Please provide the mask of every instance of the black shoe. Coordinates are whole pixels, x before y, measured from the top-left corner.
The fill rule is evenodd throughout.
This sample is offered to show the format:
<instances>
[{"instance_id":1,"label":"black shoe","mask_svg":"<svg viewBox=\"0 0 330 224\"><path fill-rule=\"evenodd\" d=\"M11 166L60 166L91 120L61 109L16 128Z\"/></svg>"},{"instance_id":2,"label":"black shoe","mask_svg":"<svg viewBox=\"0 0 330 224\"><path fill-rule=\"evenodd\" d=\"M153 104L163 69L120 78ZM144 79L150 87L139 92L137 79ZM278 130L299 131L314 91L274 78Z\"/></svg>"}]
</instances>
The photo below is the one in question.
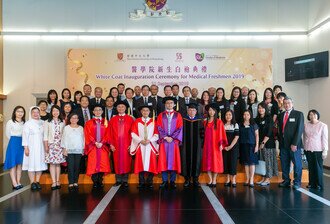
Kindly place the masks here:
<instances>
[{"instance_id":1,"label":"black shoe","mask_svg":"<svg viewBox=\"0 0 330 224\"><path fill-rule=\"evenodd\" d=\"M121 184L122 183L117 181L115 184L115 186L120 186Z\"/></svg>"},{"instance_id":2,"label":"black shoe","mask_svg":"<svg viewBox=\"0 0 330 224\"><path fill-rule=\"evenodd\" d=\"M237 184L235 183L234 183L230 185L234 188L236 188Z\"/></svg>"},{"instance_id":3,"label":"black shoe","mask_svg":"<svg viewBox=\"0 0 330 224\"><path fill-rule=\"evenodd\" d=\"M196 181L194 181L193 184L194 187L200 187L201 186L198 180Z\"/></svg>"},{"instance_id":4,"label":"black shoe","mask_svg":"<svg viewBox=\"0 0 330 224\"><path fill-rule=\"evenodd\" d=\"M93 183L93 187L94 189L98 188L98 183L96 182Z\"/></svg>"},{"instance_id":5,"label":"black shoe","mask_svg":"<svg viewBox=\"0 0 330 224\"><path fill-rule=\"evenodd\" d=\"M150 183L146 185L149 189L153 189L153 185L154 184Z\"/></svg>"},{"instance_id":6,"label":"black shoe","mask_svg":"<svg viewBox=\"0 0 330 224\"><path fill-rule=\"evenodd\" d=\"M210 183L206 184L206 186L211 187L214 185L212 183L208 184Z\"/></svg>"},{"instance_id":7,"label":"black shoe","mask_svg":"<svg viewBox=\"0 0 330 224\"><path fill-rule=\"evenodd\" d=\"M300 185L296 184L295 184L291 187L295 190L298 190L300 187Z\"/></svg>"},{"instance_id":8,"label":"black shoe","mask_svg":"<svg viewBox=\"0 0 330 224\"><path fill-rule=\"evenodd\" d=\"M231 186L231 182L227 182L225 183L224 184L225 187L230 187Z\"/></svg>"},{"instance_id":9,"label":"black shoe","mask_svg":"<svg viewBox=\"0 0 330 224\"><path fill-rule=\"evenodd\" d=\"M170 186L172 189L176 189L176 186L175 182L170 182Z\"/></svg>"},{"instance_id":10,"label":"black shoe","mask_svg":"<svg viewBox=\"0 0 330 224\"><path fill-rule=\"evenodd\" d=\"M31 189L32 191L36 191L38 189L36 183L32 183L31 185Z\"/></svg>"},{"instance_id":11,"label":"black shoe","mask_svg":"<svg viewBox=\"0 0 330 224\"><path fill-rule=\"evenodd\" d=\"M57 190L58 189L61 189L61 185L56 185Z\"/></svg>"},{"instance_id":12,"label":"black shoe","mask_svg":"<svg viewBox=\"0 0 330 224\"><path fill-rule=\"evenodd\" d=\"M123 182L123 186L126 188L128 188L128 186L129 186L127 182Z\"/></svg>"},{"instance_id":13,"label":"black shoe","mask_svg":"<svg viewBox=\"0 0 330 224\"><path fill-rule=\"evenodd\" d=\"M284 188L289 188L290 187L290 183L285 181L284 181L277 186Z\"/></svg>"},{"instance_id":14,"label":"black shoe","mask_svg":"<svg viewBox=\"0 0 330 224\"><path fill-rule=\"evenodd\" d=\"M212 186L212 188L216 188L217 185L216 184L212 184L211 188Z\"/></svg>"},{"instance_id":15,"label":"black shoe","mask_svg":"<svg viewBox=\"0 0 330 224\"><path fill-rule=\"evenodd\" d=\"M307 188L311 188L313 187L309 184L305 187Z\"/></svg>"},{"instance_id":16,"label":"black shoe","mask_svg":"<svg viewBox=\"0 0 330 224\"><path fill-rule=\"evenodd\" d=\"M243 186L249 186L249 183L244 183Z\"/></svg>"},{"instance_id":17,"label":"black shoe","mask_svg":"<svg viewBox=\"0 0 330 224\"><path fill-rule=\"evenodd\" d=\"M75 190L75 187L73 186L68 186L69 193L70 192L71 192Z\"/></svg>"},{"instance_id":18,"label":"black shoe","mask_svg":"<svg viewBox=\"0 0 330 224\"><path fill-rule=\"evenodd\" d=\"M98 182L98 188L103 188L104 186L102 182Z\"/></svg>"},{"instance_id":19,"label":"black shoe","mask_svg":"<svg viewBox=\"0 0 330 224\"><path fill-rule=\"evenodd\" d=\"M160 186L160 188L167 188L168 186L168 182L165 181L164 180Z\"/></svg>"},{"instance_id":20,"label":"black shoe","mask_svg":"<svg viewBox=\"0 0 330 224\"><path fill-rule=\"evenodd\" d=\"M143 189L145 186L145 184L141 183L139 183L137 187L139 189Z\"/></svg>"},{"instance_id":21,"label":"black shoe","mask_svg":"<svg viewBox=\"0 0 330 224\"><path fill-rule=\"evenodd\" d=\"M51 190L54 191L52 190L57 190L57 186L51 186Z\"/></svg>"},{"instance_id":22,"label":"black shoe","mask_svg":"<svg viewBox=\"0 0 330 224\"><path fill-rule=\"evenodd\" d=\"M37 190L41 190L41 186L39 182L36 182Z\"/></svg>"},{"instance_id":23,"label":"black shoe","mask_svg":"<svg viewBox=\"0 0 330 224\"><path fill-rule=\"evenodd\" d=\"M21 189L20 185L15 186L17 187L12 186L14 187L11 189L16 190L17 190Z\"/></svg>"},{"instance_id":24,"label":"black shoe","mask_svg":"<svg viewBox=\"0 0 330 224\"><path fill-rule=\"evenodd\" d=\"M190 184L190 181L187 180L185 181L183 186L186 188L188 188Z\"/></svg>"},{"instance_id":25,"label":"black shoe","mask_svg":"<svg viewBox=\"0 0 330 224\"><path fill-rule=\"evenodd\" d=\"M249 184L250 189L251 188L254 188L254 184Z\"/></svg>"},{"instance_id":26,"label":"black shoe","mask_svg":"<svg viewBox=\"0 0 330 224\"><path fill-rule=\"evenodd\" d=\"M19 186L18 184L19 189L23 188L24 187L21 183Z\"/></svg>"}]
</instances>

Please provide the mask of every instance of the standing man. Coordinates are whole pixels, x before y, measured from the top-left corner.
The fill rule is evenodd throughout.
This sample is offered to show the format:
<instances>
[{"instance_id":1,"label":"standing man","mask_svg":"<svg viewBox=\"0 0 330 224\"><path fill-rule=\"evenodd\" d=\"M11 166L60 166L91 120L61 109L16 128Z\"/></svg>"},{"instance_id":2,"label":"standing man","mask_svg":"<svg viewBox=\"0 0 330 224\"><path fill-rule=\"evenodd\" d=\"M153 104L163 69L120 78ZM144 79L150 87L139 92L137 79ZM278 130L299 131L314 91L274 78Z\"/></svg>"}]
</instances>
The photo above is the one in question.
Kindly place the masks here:
<instances>
[{"instance_id":1,"label":"standing man","mask_svg":"<svg viewBox=\"0 0 330 224\"><path fill-rule=\"evenodd\" d=\"M159 90L158 86L153 84L153 85L150 86L151 97L155 99L157 107L157 109L158 111L158 103L162 101L162 97L158 96L158 92ZM157 113L161 113L157 111L156 114L157 115L159 114Z\"/></svg>"},{"instance_id":2,"label":"standing man","mask_svg":"<svg viewBox=\"0 0 330 224\"><path fill-rule=\"evenodd\" d=\"M87 155L87 167L86 174L92 178L93 184L93 188L103 187L103 175L109 173L110 173L110 168L109 155L110 151L109 146L107 143L106 128L107 128L104 124L104 120L102 117L103 110L100 105L96 104L93 110L94 118L86 122L84 130L85 138L85 155Z\"/></svg>"},{"instance_id":3,"label":"standing man","mask_svg":"<svg viewBox=\"0 0 330 224\"><path fill-rule=\"evenodd\" d=\"M196 187L200 186L198 178L199 178L201 167L202 150L203 144L203 139L202 135L204 127L203 125L203 121L202 117L198 116L197 113L198 105L195 103L190 103L188 106L188 113L183 119L183 140L180 153L181 153L181 168L182 172L181 175L185 178L184 187L189 187L191 179L192 177L193 185Z\"/></svg>"},{"instance_id":4,"label":"standing man","mask_svg":"<svg viewBox=\"0 0 330 224\"><path fill-rule=\"evenodd\" d=\"M284 104L285 112L282 112L279 116L279 133L280 151L280 155L282 170L282 174L283 182L279 184L279 187L290 187L291 180L289 176L290 170L290 166L291 160L294 165L294 174L293 189L299 189L301 184L302 168L301 148L302 144L302 135L304 127L304 120L303 113L299 111L293 109L293 102L291 98L287 97L284 100Z\"/></svg>"},{"instance_id":5,"label":"standing man","mask_svg":"<svg viewBox=\"0 0 330 224\"><path fill-rule=\"evenodd\" d=\"M150 89L148 85L143 85L142 88L142 97L136 101L135 108L138 108L144 105L153 107L152 108L154 112L155 110L156 112L157 108L156 100L150 96ZM137 117L141 117L142 116L140 112L138 110L137 112ZM151 113L150 118L152 115Z\"/></svg>"},{"instance_id":6,"label":"standing man","mask_svg":"<svg viewBox=\"0 0 330 224\"><path fill-rule=\"evenodd\" d=\"M208 88L208 91L210 95L210 98L211 102L214 102L216 93L216 88L215 87L212 87Z\"/></svg>"},{"instance_id":7,"label":"standing man","mask_svg":"<svg viewBox=\"0 0 330 224\"><path fill-rule=\"evenodd\" d=\"M184 117L187 115L187 109L189 104L192 103L198 103L190 97L191 95L191 88L189 86L185 86L182 90L183 96L185 97L180 98L179 107L179 111L183 118Z\"/></svg>"},{"instance_id":8,"label":"standing man","mask_svg":"<svg viewBox=\"0 0 330 224\"><path fill-rule=\"evenodd\" d=\"M114 106L114 98L112 96L108 96L106 99L105 116L105 118L109 121L113 116L117 115L117 112L115 107Z\"/></svg>"},{"instance_id":9,"label":"standing man","mask_svg":"<svg viewBox=\"0 0 330 224\"><path fill-rule=\"evenodd\" d=\"M134 89L134 95L135 93L134 99L136 100L140 98L141 96L141 87L139 86L135 86Z\"/></svg>"},{"instance_id":10,"label":"standing man","mask_svg":"<svg viewBox=\"0 0 330 224\"><path fill-rule=\"evenodd\" d=\"M133 97L134 92L133 89L132 89L128 87L128 88L125 89L125 95L126 99L123 101L126 102L129 107L127 109L126 113L129 115L136 117L136 110L135 105L136 103Z\"/></svg>"},{"instance_id":11,"label":"standing man","mask_svg":"<svg viewBox=\"0 0 330 224\"><path fill-rule=\"evenodd\" d=\"M197 88L192 88L191 93L192 100L193 98L197 103L198 104L202 101L200 100L202 99L198 98L198 95L199 93Z\"/></svg>"},{"instance_id":12,"label":"standing man","mask_svg":"<svg viewBox=\"0 0 330 224\"><path fill-rule=\"evenodd\" d=\"M128 176L131 170L131 163L132 159L129 152L131 143L131 127L134 121L132 117L126 114L125 112L129 105L123 101L117 101L115 104L118 114L112 118L111 118L108 126L109 140L110 148L112 152L113 156L114 168L116 180L116 186L123 184L124 187L128 187Z\"/></svg>"},{"instance_id":13,"label":"standing man","mask_svg":"<svg viewBox=\"0 0 330 224\"><path fill-rule=\"evenodd\" d=\"M157 112L158 116L161 112L165 111L165 103L164 105L163 100L159 101L157 103ZM164 88L163 87L165 97L170 97L172 94L172 87L169 85L165 85Z\"/></svg>"},{"instance_id":14,"label":"standing man","mask_svg":"<svg viewBox=\"0 0 330 224\"><path fill-rule=\"evenodd\" d=\"M134 173L139 174L139 183L138 188L145 188L143 187L153 188L153 177L158 171L157 166L158 144L157 142L159 137L154 118L150 118L149 116L153 108L144 105L139 108L139 110L143 116L135 120L132 126L132 133L131 131L132 141L130 151L131 155L135 155ZM145 176L147 177L145 180Z\"/></svg>"},{"instance_id":15,"label":"standing man","mask_svg":"<svg viewBox=\"0 0 330 224\"><path fill-rule=\"evenodd\" d=\"M123 101L124 99L125 101L125 97L124 93L125 89L125 85L123 83L119 83L117 86L117 87L119 94L119 99Z\"/></svg>"},{"instance_id":16,"label":"standing man","mask_svg":"<svg viewBox=\"0 0 330 224\"><path fill-rule=\"evenodd\" d=\"M92 89L91 85L87 84L86 83L83 87L83 91L84 95L88 97L90 99L95 98L91 95Z\"/></svg>"},{"instance_id":17,"label":"standing man","mask_svg":"<svg viewBox=\"0 0 330 224\"><path fill-rule=\"evenodd\" d=\"M90 98L90 103L91 107L94 107L97 103L97 105L101 105L103 108L105 105L105 101L102 97L103 91L101 87L97 87L94 89L94 93L95 97L91 99Z\"/></svg>"},{"instance_id":18,"label":"standing man","mask_svg":"<svg viewBox=\"0 0 330 224\"><path fill-rule=\"evenodd\" d=\"M181 173L181 169L180 150L179 146L182 141L182 137L183 123L181 115L173 109L176 103L176 99L173 97L164 97L163 101L166 110L158 115L157 122L157 126L159 134L159 150L158 171L162 172L162 183L159 188L164 188L168 186L168 174L170 174L170 184L171 188L176 188L175 179L176 181L176 173Z\"/></svg>"},{"instance_id":19,"label":"standing man","mask_svg":"<svg viewBox=\"0 0 330 224\"><path fill-rule=\"evenodd\" d=\"M242 99L244 100L246 105L247 105L247 101L248 97L249 88L245 86L243 86L241 90L242 95Z\"/></svg>"}]
</instances>

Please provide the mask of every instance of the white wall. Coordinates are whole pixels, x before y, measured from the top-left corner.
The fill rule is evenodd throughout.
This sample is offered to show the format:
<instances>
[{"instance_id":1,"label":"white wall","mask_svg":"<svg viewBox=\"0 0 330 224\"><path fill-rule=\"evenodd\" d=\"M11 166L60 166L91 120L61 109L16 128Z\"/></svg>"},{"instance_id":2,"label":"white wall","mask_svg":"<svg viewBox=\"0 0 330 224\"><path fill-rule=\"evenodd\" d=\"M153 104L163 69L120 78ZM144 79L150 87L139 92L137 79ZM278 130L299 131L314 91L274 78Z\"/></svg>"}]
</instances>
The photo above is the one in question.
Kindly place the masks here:
<instances>
[{"instance_id":1,"label":"white wall","mask_svg":"<svg viewBox=\"0 0 330 224\"><path fill-rule=\"evenodd\" d=\"M309 83L309 109L316 109L320 112L321 116L321 120L330 126L330 105L328 100L330 93L330 78L318 78L320 79L310 80ZM326 0L317 0L315 1L311 1L310 6L310 14L309 12L310 20L310 25L313 26L317 24L327 17L330 17L330 1ZM323 51L330 51L330 28L328 28L310 36L308 43L309 52L311 53ZM329 155L325 162L325 166L330 166L330 157Z\"/></svg>"},{"instance_id":2,"label":"white wall","mask_svg":"<svg viewBox=\"0 0 330 224\"><path fill-rule=\"evenodd\" d=\"M279 0L266 0L262 1L254 0L235 0L231 1L221 0L217 1L211 0L200 1L196 0L190 1L168 1L170 8L183 13L183 21L172 21L168 19L147 19L139 21L132 21L128 19L128 13L142 7L143 0L139 1L125 0L118 1L100 0L96 1L84 0L72 0L68 1L62 0L53 1L37 0L3 0L3 22L4 30L39 30L52 31L62 29L66 30L87 31L96 30L117 31L148 30L171 31L179 30L202 31L216 30L223 31L261 30L265 31L278 30L305 30L309 26L308 13L308 0L293 0L289 1ZM66 59L66 53L69 48L225 48L248 47L273 48L273 65L274 83L281 84L286 92L294 98L296 108L305 112L308 108L307 100L309 96L308 81L284 83L284 59L308 52L308 38L282 38L263 40L257 38L198 41L194 40L180 41L123 41L115 40L111 41L75 40L50 40L46 39L34 40L4 40L4 92L8 97L4 104L4 114L7 121L15 105L22 105L27 109L36 101L31 93L46 93L51 87L60 92L65 85Z\"/></svg>"}]
</instances>

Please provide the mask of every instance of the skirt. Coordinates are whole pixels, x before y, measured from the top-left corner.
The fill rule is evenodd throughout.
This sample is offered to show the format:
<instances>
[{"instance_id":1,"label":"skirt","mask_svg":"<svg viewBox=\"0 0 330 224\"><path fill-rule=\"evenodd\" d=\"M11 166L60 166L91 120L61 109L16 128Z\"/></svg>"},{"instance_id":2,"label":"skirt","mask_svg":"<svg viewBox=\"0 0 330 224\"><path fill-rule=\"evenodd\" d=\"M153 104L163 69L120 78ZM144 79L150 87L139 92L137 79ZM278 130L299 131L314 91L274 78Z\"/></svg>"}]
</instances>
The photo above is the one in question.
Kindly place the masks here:
<instances>
[{"instance_id":1,"label":"skirt","mask_svg":"<svg viewBox=\"0 0 330 224\"><path fill-rule=\"evenodd\" d=\"M242 143L240 145L240 163L243 165L249 165L247 166L253 165L257 165L258 163L258 153L256 153L254 152L255 148L255 145Z\"/></svg>"},{"instance_id":2,"label":"skirt","mask_svg":"<svg viewBox=\"0 0 330 224\"><path fill-rule=\"evenodd\" d=\"M22 145L22 137L18 136L11 136L9 141L6 153L6 156L4 165L4 169L7 170L12 168L18 165L21 165L23 161L24 149L24 148Z\"/></svg>"}]
</instances>

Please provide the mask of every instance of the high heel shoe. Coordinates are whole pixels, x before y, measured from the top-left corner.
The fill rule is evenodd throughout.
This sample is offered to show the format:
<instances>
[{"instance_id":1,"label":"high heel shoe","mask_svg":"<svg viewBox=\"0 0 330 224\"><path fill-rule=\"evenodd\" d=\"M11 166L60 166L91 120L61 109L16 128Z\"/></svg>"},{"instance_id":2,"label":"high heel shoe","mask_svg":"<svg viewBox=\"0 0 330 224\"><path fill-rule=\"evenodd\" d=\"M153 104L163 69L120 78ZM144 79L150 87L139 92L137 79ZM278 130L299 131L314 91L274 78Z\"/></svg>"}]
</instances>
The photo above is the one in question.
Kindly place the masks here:
<instances>
[{"instance_id":1,"label":"high heel shoe","mask_svg":"<svg viewBox=\"0 0 330 224\"><path fill-rule=\"evenodd\" d=\"M57 181L56 184L56 189L61 189L61 185L59 181Z\"/></svg>"},{"instance_id":2,"label":"high heel shoe","mask_svg":"<svg viewBox=\"0 0 330 224\"><path fill-rule=\"evenodd\" d=\"M225 183L224 184L225 187L230 187L231 186L231 182L230 181Z\"/></svg>"}]
</instances>

